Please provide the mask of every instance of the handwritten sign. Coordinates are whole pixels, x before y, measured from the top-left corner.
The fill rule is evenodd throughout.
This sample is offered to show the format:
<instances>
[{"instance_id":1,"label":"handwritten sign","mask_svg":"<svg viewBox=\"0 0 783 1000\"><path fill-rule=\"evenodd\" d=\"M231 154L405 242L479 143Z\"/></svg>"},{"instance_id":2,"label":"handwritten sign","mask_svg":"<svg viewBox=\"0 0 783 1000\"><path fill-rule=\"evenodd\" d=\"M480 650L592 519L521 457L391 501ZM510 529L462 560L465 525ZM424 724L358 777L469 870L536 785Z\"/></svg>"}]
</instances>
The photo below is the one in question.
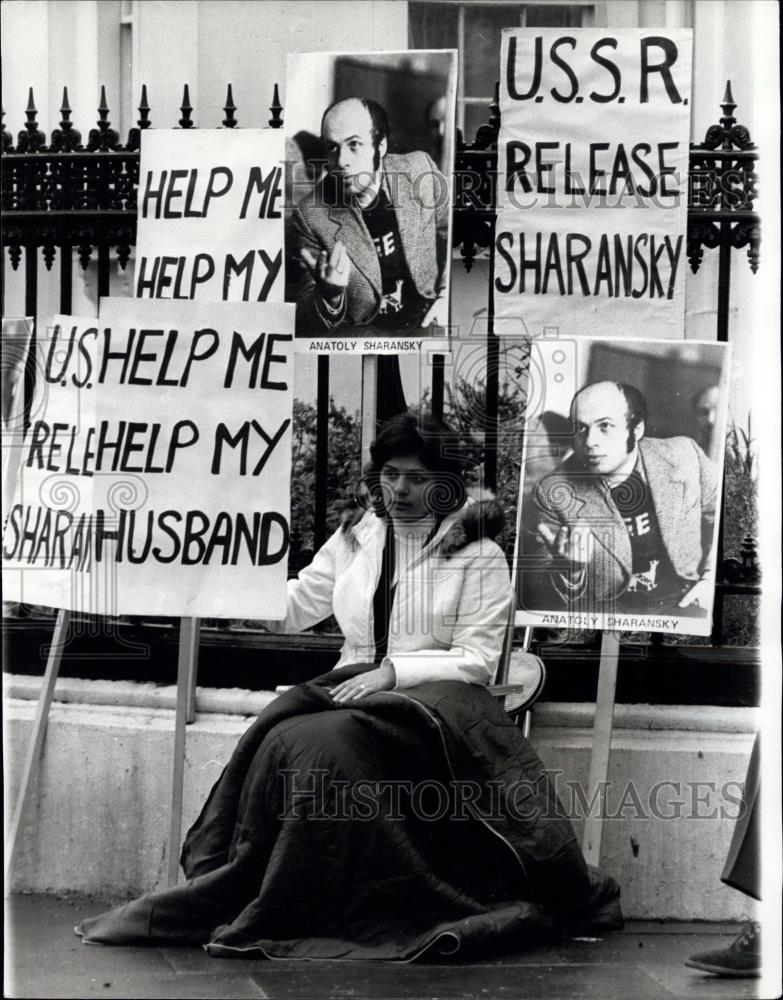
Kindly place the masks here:
<instances>
[{"instance_id":1,"label":"handwritten sign","mask_svg":"<svg viewBox=\"0 0 783 1000\"><path fill-rule=\"evenodd\" d=\"M284 137L280 130L155 130L143 132L138 197L138 219L135 282L136 297L211 301L282 302L284 297L283 256L284 228Z\"/></svg>"},{"instance_id":2,"label":"handwritten sign","mask_svg":"<svg viewBox=\"0 0 783 1000\"><path fill-rule=\"evenodd\" d=\"M7 516L3 539L4 583L9 599L99 614L274 618L285 616L290 489L294 306L289 304L183 303L120 299L102 300L100 320L56 315L36 344L39 375L30 426L22 453L15 497Z\"/></svg>"},{"instance_id":3,"label":"handwritten sign","mask_svg":"<svg viewBox=\"0 0 783 1000\"><path fill-rule=\"evenodd\" d=\"M663 32L646 29L508 30L503 33L501 60L501 120L494 287L496 315L500 318L522 317L530 336L557 329L562 334L682 336L684 317L684 287L692 33L687 29Z\"/></svg>"}]
</instances>

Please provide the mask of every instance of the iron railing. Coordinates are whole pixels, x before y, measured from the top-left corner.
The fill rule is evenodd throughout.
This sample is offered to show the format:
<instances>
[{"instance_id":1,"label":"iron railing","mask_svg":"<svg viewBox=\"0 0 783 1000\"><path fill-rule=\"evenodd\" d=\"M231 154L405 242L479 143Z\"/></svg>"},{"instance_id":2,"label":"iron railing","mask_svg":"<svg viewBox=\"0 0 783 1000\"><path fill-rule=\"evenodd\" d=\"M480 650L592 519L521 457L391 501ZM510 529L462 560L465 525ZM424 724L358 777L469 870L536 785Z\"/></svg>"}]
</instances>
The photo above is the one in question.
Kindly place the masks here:
<instances>
[{"instance_id":1,"label":"iron railing","mask_svg":"<svg viewBox=\"0 0 783 1000\"><path fill-rule=\"evenodd\" d=\"M89 131L86 143L72 121L67 88L63 92L60 121L48 140L39 126L31 87L24 126L15 139L3 124L2 137L3 278L7 258L15 271L24 263L26 316L37 315L39 253L50 272L59 251L59 310L65 314L72 312L73 249L83 270L97 254L98 296L109 295L112 249L121 270L126 267L135 241L141 132L152 127L151 108L143 85L137 125L129 130L125 143L111 124L105 89L101 88L96 126ZM687 243L687 255L694 275L699 269L706 249L719 251L718 285L716 290L717 340L729 338L729 303L732 250L746 248L751 270L759 268L760 219L754 210L758 181L755 167L758 156L747 129L736 122L731 87L727 84L720 121L709 128L701 145L691 145ZM500 115L496 92L487 121L468 144L459 136L455 160L454 245L459 247L465 267L470 270L478 254L488 251L492 268L495 224L494 200ZM492 488L497 482L498 404L501 365L498 339L494 335L492 285L490 280L487 305L486 402L481 421L484 431L484 481ZM329 356L318 356L317 376L314 532L316 549L326 538L329 374ZM715 605L714 645L721 642L723 595L758 593L758 574L753 538L748 538L738 558L722 560ZM433 361L431 395L433 411L442 413L444 402L444 362L437 355ZM181 129L196 128L187 84L183 93L178 124ZM231 84L227 86L223 128L239 127ZM282 109L275 84L269 127L282 128ZM28 402L32 397L32 366L28 366L25 391Z\"/></svg>"}]
</instances>

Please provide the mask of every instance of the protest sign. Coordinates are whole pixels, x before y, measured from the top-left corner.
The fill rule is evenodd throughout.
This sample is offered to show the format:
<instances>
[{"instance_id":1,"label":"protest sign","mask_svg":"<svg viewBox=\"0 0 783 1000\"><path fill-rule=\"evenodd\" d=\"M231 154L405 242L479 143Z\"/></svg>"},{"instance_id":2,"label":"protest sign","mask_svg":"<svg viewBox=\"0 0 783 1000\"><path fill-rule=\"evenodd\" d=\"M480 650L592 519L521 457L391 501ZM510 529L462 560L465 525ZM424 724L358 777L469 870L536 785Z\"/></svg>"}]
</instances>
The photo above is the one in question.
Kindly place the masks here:
<instances>
[{"instance_id":1,"label":"protest sign","mask_svg":"<svg viewBox=\"0 0 783 1000\"><path fill-rule=\"evenodd\" d=\"M451 50L398 51L289 54L286 95L286 128L291 174L287 195L286 272L287 300L297 302L296 335L322 341L335 335L356 341L356 353L379 354L390 336L410 342L425 337L441 339L448 350L451 243L451 170L454 158L457 54Z\"/></svg>"},{"instance_id":2,"label":"protest sign","mask_svg":"<svg viewBox=\"0 0 783 1000\"><path fill-rule=\"evenodd\" d=\"M497 318L521 317L532 336L554 328L567 335L625 336L636 331L646 336L681 337L684 321L685 249L692 38L690 30L512 29L504 31L501 52L501 114L494 291Z\"/></svg>"},{"instance_id":3,"label":"protest sign","mask_svg":"<svg viewBox=\"0 0 783 1000\"><path fill-rule=\"evenodd\" d=\"M710 635L715 583L716 555L727 410L730 347L725 343L611 338L534 339L530 364L532 388L526 414L517 535L518 599L517 623L557 628L622 631L651 630L673 634ZM706 420L701 413L705 399L715 407Z\"/></svg>"},{"instance_id":4,"label":"protest sign","mask_svg":"<svg viewBox=\"0 0 783 1000\"><path fill-rule=\"evenodd\" d=\"M2 478L2 496L3 510L7 510L14 491L19 452L23 442L24 432L24 373L35 320L31 317L8 318L2 318L2 354L0 358L0 371L2 375Z\"/></svg>"},{"instance_id":5,"label":"protest sign","mask_svg":"<svg viewBox=\"0 0 783 1000\"><path fill-rule=\"evenodd\" d=\"M279 618L285 615L289 524L294 306L286 304L182 303L120 299L102 301L100 320L56 315L37 344L38 379L15 495L4 530L4 583L10 599L97 614L144 614L174 616Z\"/></svg>"},{"instance_id":6,"label":"protest sign","mask_svg":"<svg viewBox=\"0 0 783 1000\"><path fill-rule=\"evenodd\" d=\"M284 138L280 130L155 130L143 131L138 192L138 222L134 287L136 297L212 301L282 302L284 297L283 264L284 220Z\"/></svg>"}]
</instances>

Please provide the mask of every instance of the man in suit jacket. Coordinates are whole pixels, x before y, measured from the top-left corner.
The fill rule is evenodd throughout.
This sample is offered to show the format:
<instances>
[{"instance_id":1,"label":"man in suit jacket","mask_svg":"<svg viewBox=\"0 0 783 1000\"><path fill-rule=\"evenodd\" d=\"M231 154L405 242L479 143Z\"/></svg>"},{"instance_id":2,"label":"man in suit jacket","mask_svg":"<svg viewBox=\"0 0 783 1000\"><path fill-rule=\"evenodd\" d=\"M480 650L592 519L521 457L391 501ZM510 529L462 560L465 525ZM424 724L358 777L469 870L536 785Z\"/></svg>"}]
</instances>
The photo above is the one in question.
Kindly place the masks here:
<instances>
[{"instance_id":1,"label":"man in suit jacket","mask_svg":"<svg viewBox=\"0 0 783 1000\"><path fill-rule=\"evenodd\" d=\"M449 322L446 295L449 206L448 184L428 155L420 151L398 156L387 152L389 129L385 110L375 101L350 97L329 107L323 117L321 130L329 168L317 186L293 210L286 297L297 303L297 334L316 335L346 327L372 325L373 331L395 333Z\"/></svg>"},{"instance_id":2,"label":"man in suit jacket","mask_svg":"<svg viewBox=\"0 0 783 1000\"><path fill-rule=\"evenodd\" d=\"M645 438L646 404L639 390L627 384L604 381L586 385L572 400L573 454L536 485L526 522L534 523L545 554L543 568L531 572L532 580L546 581L547 589L534 586L526 592L525 604L546 609L568 605L585 610L606 610L609 602L614 610L702 615L711 603L711 563L718 484L716 468L691 437Z\"/></svg>"}]
</instances>

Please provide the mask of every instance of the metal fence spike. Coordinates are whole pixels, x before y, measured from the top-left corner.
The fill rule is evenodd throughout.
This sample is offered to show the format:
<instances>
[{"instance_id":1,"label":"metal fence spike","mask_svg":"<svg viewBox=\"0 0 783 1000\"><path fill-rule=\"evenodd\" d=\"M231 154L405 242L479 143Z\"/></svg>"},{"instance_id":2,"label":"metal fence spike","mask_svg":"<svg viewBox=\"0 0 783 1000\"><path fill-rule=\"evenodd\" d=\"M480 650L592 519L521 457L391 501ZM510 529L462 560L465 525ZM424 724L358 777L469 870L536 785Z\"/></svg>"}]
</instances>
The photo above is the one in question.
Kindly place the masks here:
<instances>
[{"instance_id":1,"label":"metal fence spike","mask_svg":"<svg viewBox=\"0 0 783 1000\"><path fill-rule=\"evenodd\" d=\"M229 82L227 86L226 102L223 109L226 115L222 123L226 128L234 128L237 124L235 113L236 109L233 99L232 84Z\"/></svg>"},{"instance_id":2,"label":"metal fence spike","mask_svg":"<svg viewBox=\"0 0 783 1000\"><path fill-rule=\"evenodd\" d=\"M273 100L269 109L272 115L268 122L269 126L276 129L283 127L282 113L283 107L280 101L278 84L276 81L274 85Z\"/></svg>"},{"instance_id":3,"label":"metal fence spike","mask_svg":"<svg viewBox=\"0 0 783 1000\"><path fill-rule=\"evenodd\" d=\"M148 101L147 88L146 84L142 84L142 87L140 103L138 109L140 117L137 123L140 129L144 129L149 128L151 123L149 119L150 107Z\"/></svg>"},{"instance_id":4,"label":"metal fence spike","mask_svg":"<svg viewBox=\"0 0 783 1000\"><path fill-rule=\"evenodd\" d=\"M190 103L189 86L186 82L184 86L182 102L180 109L182 114L182 118L180 118L178 124L184 129L193 127L193 123L191 119L193 109Z\"/></svg>"}]
</instances>

